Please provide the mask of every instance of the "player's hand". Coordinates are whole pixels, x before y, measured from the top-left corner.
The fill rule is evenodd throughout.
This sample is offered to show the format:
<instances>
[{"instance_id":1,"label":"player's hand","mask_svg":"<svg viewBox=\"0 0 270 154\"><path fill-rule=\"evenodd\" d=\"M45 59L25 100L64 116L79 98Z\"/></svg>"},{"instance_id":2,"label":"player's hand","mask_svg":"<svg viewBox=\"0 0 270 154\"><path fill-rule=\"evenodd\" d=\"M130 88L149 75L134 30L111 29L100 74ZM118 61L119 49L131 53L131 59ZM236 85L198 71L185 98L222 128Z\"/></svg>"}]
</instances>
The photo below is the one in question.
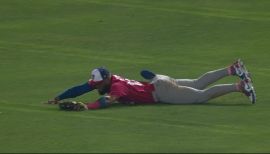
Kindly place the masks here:
<instances>
[{"instance_id":1,"label":"player's hand","mask_svg":"<svg viewBox=\"0 0 270 154\"><path fill-rule=\"evenodd\" d=\"M59 108L60 110L69 111L81 111L88 110L87 105L85 105L85 104L81 102L71 101L66 101L59 103Z\"/></svg>"},{"instance_id":2,"label":"player's hand","mask_svg":"<svg viewBox=\"0 0 270 154\"><path fill-rule=\"evenodd\" d=\"M47 104L58 104L59 102L60 101L56 98L52 100L48 100Z\"/></svg>"}]
</instances>

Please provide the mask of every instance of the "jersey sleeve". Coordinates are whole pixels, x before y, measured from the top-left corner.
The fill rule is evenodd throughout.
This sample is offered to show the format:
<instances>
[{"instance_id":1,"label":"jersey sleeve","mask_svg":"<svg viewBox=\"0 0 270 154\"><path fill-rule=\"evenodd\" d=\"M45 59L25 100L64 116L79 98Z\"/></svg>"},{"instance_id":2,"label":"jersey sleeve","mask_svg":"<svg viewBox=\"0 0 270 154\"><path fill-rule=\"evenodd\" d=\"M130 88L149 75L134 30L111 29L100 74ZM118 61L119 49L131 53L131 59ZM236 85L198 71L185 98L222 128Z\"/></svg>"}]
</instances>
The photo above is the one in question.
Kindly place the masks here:
<instances>
[{"instance_id":1,"label":"jersey sleeve","mask_svg":"<svg viewBox=\"0 0 270 154\"><path fill-rule=\"evenodd\" d=\"M58 99L61 100L68 98L74 98L78 96L82 95L95 89L87 82L87 83L82 84L71 88L69 89L57 96Z\"/></svg>"},{"instance_id":2,"label":"jersey sleeve","mask_svg":"<svg viewBox=\"0 0 270 154\"><path fill-rule=\"evenodd\" d=\"M118 83L114 84L111 86L111 89L109 95L118 97L120 97L118 98L123 97L128 95L128 90L126 86L122 84Z\"/></svg>"}]
</instances>

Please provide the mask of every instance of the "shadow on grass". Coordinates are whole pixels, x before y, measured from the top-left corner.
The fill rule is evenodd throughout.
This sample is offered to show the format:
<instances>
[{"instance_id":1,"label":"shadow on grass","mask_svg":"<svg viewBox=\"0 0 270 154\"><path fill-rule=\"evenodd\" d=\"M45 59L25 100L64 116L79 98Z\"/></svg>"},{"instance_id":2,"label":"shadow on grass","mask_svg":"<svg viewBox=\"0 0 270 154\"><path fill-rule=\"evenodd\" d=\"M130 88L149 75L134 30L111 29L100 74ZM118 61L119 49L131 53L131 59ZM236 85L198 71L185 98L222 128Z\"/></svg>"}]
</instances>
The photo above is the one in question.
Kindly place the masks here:
<instances>
[{"instance_id":1,"label":"shadow on grass","mask_svg":"<svg viewBox=\"0 0 270 154\"><path fill-rule=\"evenodd\" d=\"M203 104L201 105L210 106L244 106L248 107L249 106L253 106L253 104L243 103L230 104L222 103L205 103L207 104Z\"/></svg>"},{"instance_id":2,"label":"shadow on grass","mask_svg":"<svg viewBox=\"0 0 270 154\"><path fill-rule=\"evenodd\" d=\"M112 108L117 108L134 107L139 107L143 106L147 107L152 106L160 107L177 106L181 107L182 106L203 106L205 107L210 106L208 107L212 106L215 107L213 106L219 107L217 106L228 107L246 107L253 106L253 104L249 103L237 103L227 102L229 103L224 102L220 103L221 102L213 102L211 103L195 104L168 104L164 103L150 104L138 104L134 105L124 104L114 104L109 107Z\"/></svg>"},{"instance_id":3,"label":"shadow on grass","mask_svg":"<svg viewBox=\"0 0 270 154\"><path fill-rule=\"evenodd\" d=\"M219 103L221 102L210 102L212 103L194 104L168 104L164 103L148 104L124 104L118 103L120 104L114 104L110 105L110 107L102 109L94 110L91 111L95 111L107 109L114 110L114 109L119 110L128 108L133 107L131 108L140 107L154 107L154 108L174 106L173 107L189 106L193 106L210 107L246 107L253 106L253 104L245 103L239 103L225 102ZM43 105L42 110L50 111L55 110L60 110L58 106L59 105L49 105L45 107ZM33 107L31 108L36 108L40 109L40 106L36 106L38 107Z\"/></svg>"}]
</instances>

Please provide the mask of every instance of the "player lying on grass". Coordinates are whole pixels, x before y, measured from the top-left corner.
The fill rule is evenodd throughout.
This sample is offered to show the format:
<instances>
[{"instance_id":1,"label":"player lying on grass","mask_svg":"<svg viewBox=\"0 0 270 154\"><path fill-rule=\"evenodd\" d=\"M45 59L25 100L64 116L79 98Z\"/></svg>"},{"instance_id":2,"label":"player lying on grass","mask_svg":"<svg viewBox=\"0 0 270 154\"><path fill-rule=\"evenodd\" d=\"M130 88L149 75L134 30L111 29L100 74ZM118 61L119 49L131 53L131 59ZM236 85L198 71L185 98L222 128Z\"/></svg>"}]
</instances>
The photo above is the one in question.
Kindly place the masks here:
<instances>
[{"instance_id":1,"label":"player lying on grass","mask_svg":"<svg viewBox=\"0 0 270 154\"><path fill-rule=\"evenodd\" d=\"M153 104L158 103L183 104L204 103L214 98L233 92L239 92L244 94L249 98L252 103L256 103L256 97L255 90L252 84L252 81L246 68L241 60L238 60L229 67L208 72L204 74L197 79L175 79L168 76L155 74L155 73L145 70L141 72L142 77L148 80L148 82L142 82L126 79L119 76L111 74L106 68L99 68L95 69L91 72L92 78L86 83L67 90L52 100L48 101L49 104L59 104L60 109L69 110L82 110L87 109L87 110L104 108L109 106L114 103L133 104ZM69 98L73 98L93 90L97 89L99 93L102 97L93 103L69 102L65 102L59 103L60 101ZM221 84L206 88L211 84L227 76L238 76L241 80L240 82L232 84Z\"/></svg>"}]
</instances>

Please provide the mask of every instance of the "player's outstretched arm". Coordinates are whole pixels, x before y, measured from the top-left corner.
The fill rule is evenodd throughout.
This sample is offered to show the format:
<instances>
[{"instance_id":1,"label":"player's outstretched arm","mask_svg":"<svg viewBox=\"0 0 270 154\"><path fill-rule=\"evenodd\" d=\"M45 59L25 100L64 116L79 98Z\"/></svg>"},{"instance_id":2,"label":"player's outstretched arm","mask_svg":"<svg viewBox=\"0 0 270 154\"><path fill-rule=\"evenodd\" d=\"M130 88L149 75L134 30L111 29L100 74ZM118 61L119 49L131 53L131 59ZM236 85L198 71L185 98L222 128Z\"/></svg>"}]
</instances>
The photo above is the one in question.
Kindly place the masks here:
<instances>
[{"instance_id":1,"label":"player's outstretched arm","mask_svg":"<svg viewBox=\"0 0 270 154\"><path fill-rule=\"evenodd\" d=\"M96 101L92 103L87 103L85 104L81 102L71 101L64 101L59 103L59 108L60 110L69 111L77 111L92 110L104 108L108 107L111 104L116 103L117 98L116 97L108 96L104 96L102 97Z\"/></svg>"},{"instance_id":2,"label":"player's outstretched arm","mask_svg":"<svg viewBox=\"0 0 270 154\"><path fill-rule=\"evenodd\" d=\"M94 88L90 86L88 82L81 85L77 86L75 86L65 91L64 92L57 96L53 99L48 101L47 103L50 104L58 104L60 100L66 99L69 98L74 98L78 96L82 95L93 90Z\"/></svg>"},{"instance_id":3,"label":"player's outstretched arm","mask_svg":"<svg viewBox=\"0 0 270 154\"><path fill-rule=\"evenodd\" d=\"M111 96L109 95L107 96L103 96L96 101L91 103L86 103L88 109L91 110L99 109L108 107L109 106L112 104L117 103L117 101L115 101L119 98L115 96Z\"/></svg>"}]
</instances>

